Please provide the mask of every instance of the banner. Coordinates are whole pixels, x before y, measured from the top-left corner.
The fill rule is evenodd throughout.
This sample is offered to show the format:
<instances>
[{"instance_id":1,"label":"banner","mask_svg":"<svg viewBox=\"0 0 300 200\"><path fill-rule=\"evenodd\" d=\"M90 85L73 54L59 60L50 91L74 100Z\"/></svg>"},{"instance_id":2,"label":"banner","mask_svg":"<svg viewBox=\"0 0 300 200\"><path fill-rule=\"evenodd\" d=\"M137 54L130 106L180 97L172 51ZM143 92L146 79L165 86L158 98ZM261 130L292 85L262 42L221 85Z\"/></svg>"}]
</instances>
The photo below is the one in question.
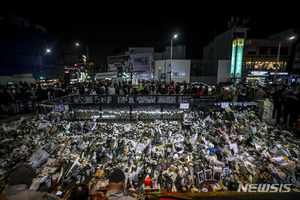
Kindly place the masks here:
<instances>
[{"instance_id":1,"label":"banner","mask_svg":"<svg viewBox=\"0 0 300 200\"><path fill-rule=\"evenodd\" d=\"M235 63L236 51L236 44L237 40L233 40L232 47L232 52L231 63L230 78L234 78Z\"/></svg>"},{"instance_id":2,"label":"banner","mask_svg":"<svg viewBox=\"0 0 300 200\"><path fill-rule=\"evenodd\" d=\"M139 78L142 79L150 79L151 63L151 54L149 53L144 53L142 54L135 54L120 56L112 56L108 57L108 64L110 71L122 71L128 73L138 73L140 74Z\"/></svg>"},{"instance_id":3,"label":"banner","mask_svg":"<svg viewBox=\"0 0 300 200\"><path fill-rule=\"evenodd\" d=\"M244 43L244 39L238 39L237 46L237 54L236 63L235 74L235 78L241 78L242 63L243 59L243 53Z\"/></svg>"}]
</instances>

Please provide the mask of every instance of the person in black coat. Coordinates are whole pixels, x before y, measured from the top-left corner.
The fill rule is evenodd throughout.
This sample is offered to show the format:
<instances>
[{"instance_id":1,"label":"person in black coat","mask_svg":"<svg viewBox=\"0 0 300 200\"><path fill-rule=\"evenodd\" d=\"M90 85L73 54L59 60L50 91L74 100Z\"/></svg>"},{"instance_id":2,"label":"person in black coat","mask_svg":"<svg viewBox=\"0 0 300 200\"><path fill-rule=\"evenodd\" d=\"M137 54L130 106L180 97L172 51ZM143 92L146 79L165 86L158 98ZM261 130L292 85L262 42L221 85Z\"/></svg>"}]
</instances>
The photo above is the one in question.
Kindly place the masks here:
<instances>
[{"instance_id":1,"label":"person in black coat","mask_svg":"<svg viewBox=\"0 0 300 200\"><path fill-rule=\"evenodd\" d=\"M124 95L128 95L129 93L129 87L126 83L124 84L123 85L123 91Z\"/></svg>"},{"instance_id":2,"label":"person in black coat","mask_svg":"<svg viewBox=\"0 0 300 200\"><path fill-rule=\"evenodd\" d=\"M11 92L10 88L9 88L5 89L5 90L3 94L3 102L4 110L7 114L11 115L15 114L16 110L15 105L15 97Z\"/></svg>"},{"instance_id":3,"label":"person in black coat","mask_svg":"<svg viewBox=\"0 0 300 200\"><path fill-rule=\"evenodd\" d=\"M300 108L300 99L299 86L295 86L292 91L288 92L285 96L286 101L284 109L284 122L283 120L284 125L286 125L288 117L288 115L290 116L289 121L289 126L293 126L295 122L297 122L299 114Z\"/></svg>"},{"instance_id":4,"label":"person in black coat","mask_svg":"<svg viewBox=\"0 0 300 200\"><path fill-rule=\"evenodd\" d=\"M275 118L275 113L276 115L276 125L280 123L280 121L282 114L282 106L283 104L282 93L284 89L283 87L278 87L275 85L274 84L274 88L271 89L270 94L270 95L272 98L274 106L273 114L273 118ZM275 92L272 92L273 91Z\"/></svg>"}]
</instances>

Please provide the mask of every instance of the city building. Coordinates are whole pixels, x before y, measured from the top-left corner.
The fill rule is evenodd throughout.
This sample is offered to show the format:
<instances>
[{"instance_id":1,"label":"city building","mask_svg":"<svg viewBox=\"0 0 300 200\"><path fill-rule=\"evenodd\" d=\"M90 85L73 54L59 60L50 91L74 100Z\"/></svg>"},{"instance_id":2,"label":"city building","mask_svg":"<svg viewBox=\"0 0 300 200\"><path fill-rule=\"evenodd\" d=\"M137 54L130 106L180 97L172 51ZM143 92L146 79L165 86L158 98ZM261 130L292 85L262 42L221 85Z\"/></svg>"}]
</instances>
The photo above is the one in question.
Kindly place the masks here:
<instances>
[{"instance_id":1,"label":"city building","mask_svg":"<svg viewBox=\"0 0 300 200\"><path fill-rule=\"evenodd\" d=\"M1 60L0 61L0 80L2 84L6 84L8 82L21 82L19 81L34 82L38 79L48 80L49 79L58 79L63 73L63 67L59 66L58 51L53 45L55 43L53 39L48 36L45 28L39 25L30 23L29 20L16 14L4 12L5 13L0 13L0 24L2 37L0 39L1 44L0 49ZM50 53L45 50L51 47L51 51Z\"/></svg>"},{"instance_id":2,"label":"city building","mask_svg":"<svg viewBox=\"0 0 300 200\"><path fill-rule=\"evenodd\" d=\"M133 54L114 56L110 56L106 59L108 59L108 71L111 72L117 72L118 82L129 82L133 84L137 84L139 82L144 81L148 81L152 79L153 79L153 55L150 53L136 53L138 54ZM109 78L111 77L106 77Z\"/></svg>"},{"instance_id":3,"label":"city building","mask_svg":"<svg viewBox=\"0 0 300 200\"><path fill-rule=\"evenodd\" d=\"M273 39L278 41L282 44L284 43L288 43L291 49L290 50L290 56L287 63L287 68L289 72L289 80L291 83L296 81L300 82L300 44L299 40L300 34L300 29L298 28L292 28L269 36L269 39Z\"/></svg>"},{"instance_id":4,"label":"city building","mask_svg":"<svg viewBox=\"0 0 300 200\"><path fill-rule=\"evenodd\" d=\"M245 40L244 47L244 53L243 58L244 68L243 72L244 76L244 82L251 82L258 81L261 85L265 82L273 82L274 76L276 72L276 77L277 81L283 80L287 78L291 70L288 66L288 61L289 63L291 57L292 41L282 41L279 52L279 41L271 39L253 39L249 38Z\"/></svg>"},{"instance_id":5,"label":"city building","mask_svg":"<svg viewBox=\"0 0 300 200\"><path fill-rule=\"evenodd\" d=\"M153 59L155 60L159 60L170 59L171 57L171 48L170 46L166 46L164 51L160 52L155 52L155 51L154 47L130 47L129 46L128 51L125 51L125 55L136 54L147 53L151 53L152 56L153 54ZM174 45L176 46L172 46L172 59L186 59L186 45Z\"/></svg>"},{"instance_id":6,"label":"city building","mask_svg":"<svg viewBox=\"0 0 300 200\"><path fill-rule=\"evenodd\" d=\"M67 81L75 82L79 82L83 81L87 79L86 64L86 56L84 55L62 55L60 59L60 65L64 66L64 80Z\"/></svg>"},{"instance_id":7,"label":"city building","mask_svg":"<svg viewBox=\"0 0 300 200\"><path fill-rule=\"evenodd\" d=\"M265 82L272 82L275 76L277 82L283 80L288 81L289 77L293 77L291 81L296 81L298 78L298 74L300 70L300 46L297 42L299 38L295 37L290 41L290 37L299 35L299 30L291 29L272 35L268 38L261 39L248 37L249 33L248 32L249 28L239 27L234 27L215 37L213 41L203 48L203 60L195 63L192 62L191 75L197 75L190 79L193 80L205 80L206 82L208 75L211 83L215 84L226 81L234 81L230 76L230 72L233 41L238 38L244 39L242 61L242 69L241 76L237 81L250 82L257 81L262 84ZM207 70L207 74L202 72Z\"/></svg>"},{"instance_id":8,"label":"city building","mask_svg":"<svg viewBox=\"0 0 300 200\"><path fill-rule=\"evenodd\" d=\"M164 52L155 52L154 47L129 47L124 55L114 56L108 56L108 72L118 72L118 77L116 81L120 81L131 82L132 84L136 84L140 81L160 80L163 81L170 82L170 81L171 47L166 47ZM190 60L186 60L186 45L178 45L176 46L172 46L172 80L175 82L189 81L190 71ZM106 74L100 74L99 77L103 77ZM112 77L106 77L109 78L114 78ZM114 74L111 76L115 76Z\"/></svg>"},{"instance_id":9,"label":"city building","mask_svg":"<svg viewBox=\"0 0 300 200\"><path fill-rule=\"evenodd\" d=\"M153 79L158 81L175 82L173 83L180 82L178 83L185 82L190 82L190 76L191 60L185 59L175 59L169 60L171 59L168 59L164 60L155 60L154 63L154 75Z\"/></svg>"},{"instance_id":10,"label":"city building","mask_svg":"<svg viewBox=\"0 0 300 200\"><path fill-rule=\"evenodd\" d=\"M230 81L230 76L229 78L230 73L228 73L227 77L223 75L222 77L218 77L218 71L228 71L228 66L230 69L230 65L223 65L226 63L221 61L222 65L219 65L219 61L231 60L231 55L232 43L233 39L240 38L247 38L247 32L250 28L238 27L233 27L226 31L221 34L217 35L208 45L203 48L203 60L199 66L202 70L200 71L209 71L208 75L204 73L199 76L192 78L197 81L204 82L201 80L210 80L210 84L214 85L225 80ZM225 70L221 68L227 67Z\"/></svg>"}]
</instances>

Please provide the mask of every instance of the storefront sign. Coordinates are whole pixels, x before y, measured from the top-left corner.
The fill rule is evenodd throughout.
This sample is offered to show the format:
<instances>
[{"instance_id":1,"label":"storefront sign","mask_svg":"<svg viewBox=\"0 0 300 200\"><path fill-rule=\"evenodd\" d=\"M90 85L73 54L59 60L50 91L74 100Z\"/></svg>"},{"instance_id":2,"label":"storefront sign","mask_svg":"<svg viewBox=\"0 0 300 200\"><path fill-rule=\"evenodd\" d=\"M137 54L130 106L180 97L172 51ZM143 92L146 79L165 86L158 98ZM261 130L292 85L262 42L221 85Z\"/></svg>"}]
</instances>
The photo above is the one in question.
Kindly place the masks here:
<instances>
[{"instance_id":1,"label":"storefront sign","mask_svg":"<svg viewBox=\"0 0 300 200\"><path fill-rule=\"evenodd\" d=\"M248 74L248 76L253 76L257 77L258 76L269 76L269 72L267 71L249 71Z\"/></svg>"},{"instance_id":2,"label":"storefront sign","mask_svg":"<svg viewBox=\"0 0 300 200\"><path fill-rule=\"evenodd\" d=\"M232 47L232 52L231 63L230 78L234 78L235 63L236 51L236 44L237 40L233 40Z\"/></svg>"},{"instance_id":3,"label":"storefront sign","mask_svg":"<svg viewBox=\"0 0 300 200\"><path fill-rule=\"evenodd\" d=\"M288 72L277 72L276 75L279 76L277 75L282 76L287 76L288 74ZM275 72L270 72L271 77L273 75L275 75Z\"/></svg>"},{"instance_id":4,"label":"storefront sign","mask_svg":"<svg viewBox=\"0 0 300 200\"><path fill-rule=\"evenodd\" d=\"M242 63L243 57L244 40L245 39L238 39L237 46L237 54L236 63L235 74L235 78L241 78Z\"/></svg>"}]
</instances>

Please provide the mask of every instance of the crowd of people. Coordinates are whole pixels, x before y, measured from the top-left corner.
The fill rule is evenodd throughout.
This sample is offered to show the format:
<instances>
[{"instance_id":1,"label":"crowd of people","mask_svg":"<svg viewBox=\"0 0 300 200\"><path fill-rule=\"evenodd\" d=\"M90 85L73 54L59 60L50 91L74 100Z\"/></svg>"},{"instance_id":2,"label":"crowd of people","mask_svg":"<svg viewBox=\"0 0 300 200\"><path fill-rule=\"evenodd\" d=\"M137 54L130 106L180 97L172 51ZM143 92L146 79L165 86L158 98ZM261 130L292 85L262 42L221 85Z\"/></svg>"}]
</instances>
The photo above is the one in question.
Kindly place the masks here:
<instances>
[{"instance_id":1,"label":"crowd of people","mask_svg":"<svg viewBox=\"0 0 300 200\"><path fill-rule=\"evenodd\" d=\"M300 111L300 100L299 85L295 85L291 87L289 87L283 84L274 84L264 87L260 85L256 86L239 83L236 88L232 87L228 89L224 88L226 87L221 88L219 93L220 97L220 101L224 102L239 102L256 101L268 99L273 103L274 107L273 114L273 118L276 119L276 125L294 126L297 121L299 117Z\"/></svg>"},{"instance_id":2,"label":"crowd of people","mask_svg":"<svg viewBox=\"0 0 300 200\"><path fill-rule=\"evenodd\" d=\"M203 85L187 83L179 84L180 83L153 82L139 83L138 85L134 85L109 82L103 83L87 83L65 84L57 84L42 86L40 84L26 83L27 82L21 83L17 84L7 85L0 85L0 95L1 113L4 114L14 115L15 114L33 111L36 109L35 104L42 101L57 98L68 95L136 95L140 94L145 95L172 95L176 94L183 95L214 95L217 101L226 102L240 102L255 101L267 99L271 100L274 105L273 117L277 119L277 124L281 123L281 118L283 118L282 124L286 125L288 121L288 116L290 116L289 124L287 125L291 126L297 121L299 113L299 102L300 96L299 89L299 85L294 85L292 88L282 84L278 85L274 84L269 86L253 85L241 83L237 84L236 87L222 87L218 88L214 87L209 88Z\"/></svg>"},{"instance_id":3,"label":"crowd of people","mask_svg":"<svg viewBox=\"0 0 300 200\"><path fill-rule=\"evenodd\" d=\"M193 85L190 83L185 83L181 84L172 82L171 83L161 82L150 82L140 83L137 85L133 85L126 83L120 84L122 83L105 82L107 83L101 83L95 84L87 83L72 85L68 85L66 88L69 94L96 94L119 95L136 95L140 94L149 95L158 95L185 94L189 94L208 95L209 91L208 86L200 85Z\"/></svg>"},{"instance_id":4,"label":"crowd of people","mask_svg":"<svg viewBox=\"0 0 300 200\"><path fill-rule=\"evenodd\" d=\"M188 83L179 85L179 83L173 83L168 84L165 82L153 82L141 83L138 85L134 85L109 82L103 83L87 83L65 84L55 84L43 86L39 84L28 83L24 82L14 84L0 85L0 98L1 112L11 115L20 113L29 112L35 110L35 103L56 98L68 95L136 95L140 94L149 95L187 94L204 95L209 95L208 87L192 85Z\"/></svg>"}]
</instances>

